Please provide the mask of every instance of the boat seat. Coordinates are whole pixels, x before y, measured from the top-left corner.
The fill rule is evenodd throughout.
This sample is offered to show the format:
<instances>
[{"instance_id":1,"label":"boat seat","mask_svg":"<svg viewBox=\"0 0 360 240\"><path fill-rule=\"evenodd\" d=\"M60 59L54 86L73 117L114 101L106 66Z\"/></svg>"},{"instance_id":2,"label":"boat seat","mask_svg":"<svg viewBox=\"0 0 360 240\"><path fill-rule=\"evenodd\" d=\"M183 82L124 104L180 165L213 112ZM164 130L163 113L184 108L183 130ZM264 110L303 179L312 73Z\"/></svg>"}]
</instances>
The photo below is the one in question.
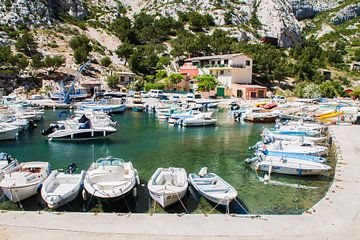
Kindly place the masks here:
<instances>
[{"instance_id":1,"label":"boat seat","mask_svg":"<svg viewBox=\"0 0 360 240\"><path fill-rule=\"evenodd\" d=\"M230 190L228 189L203 189L204 192L227 192Z\"/></svg>"}]
</instances>

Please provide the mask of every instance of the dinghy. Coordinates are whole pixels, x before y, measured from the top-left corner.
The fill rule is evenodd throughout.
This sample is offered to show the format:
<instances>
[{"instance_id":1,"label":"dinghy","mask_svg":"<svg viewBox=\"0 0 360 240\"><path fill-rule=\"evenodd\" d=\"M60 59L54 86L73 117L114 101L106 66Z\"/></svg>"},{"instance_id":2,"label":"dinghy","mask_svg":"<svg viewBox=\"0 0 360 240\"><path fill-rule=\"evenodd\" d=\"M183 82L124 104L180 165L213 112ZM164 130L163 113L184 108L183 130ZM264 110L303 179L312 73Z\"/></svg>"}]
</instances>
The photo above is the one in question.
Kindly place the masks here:
<instances>
[{"instance_id":1,"label":"dinghy","mask_svg":"<svg viewBox=\"0 0 360 240\"><path fill-rule=\"evenodd\" d=\"M204 126L208 126L215 125L217 121L217 119L211 118L212 117L207 115L209 114L200 114L191 118L187 118L178 120L177 124L181 125L185 127L189 127Z\"/></svg>"},{"instance_id":2,"label":"dinghy","mask_svg":"<svg viewBox=\"0 0 360 240\"><path fill-rule=\"evenodd\" d=\"M85 175L85 171L83 171L79 174L72 174L71 172L65 173L54 170L45 181L41 190L41 195L44 200L47 204L49 208L56 208L61 206L74 200L78 195L82 187Z\"/></svg>"},{"instance_id":3,"label":"dinghy","mask_svg":"<svg viewBox=\"0 0 360 240\"><path fill-rule=\"evenodd\" d=\"M284 152L297 154L318 155L323 155L327 153L327 148L323 146L319 146L314 144L314 142L292 141L286 141L278 140L280 141L271 142L267 144L262 143L264 142L259 142L252 148L261 150L259 149L265 150L265 149L272 152L280 152L278 153Z\"/></svg>"},{"instance_id":4,"label":"dinghy","mask_svg":"<svg viewBox=\"0 0 360 240\"><path fill-rule=\"evenodd\" d=\"M91 165L86 174L84 181L84 187L87 192L92 196L96 196L99 200L108 201L114 201L128 194L139 183L139 179L137 171L133 166L131 162L125 162L123 159L111 157L101 158Z\"/></svg>"},{"instance_id":5,"label":"dinghy","mask_svg":"<svg viewBox=\"0 0 360 240\"><path fill-rule=\"evenodd\" d=\"M219 205L223 205L228 206L231 201L237 197L237 191L228 183L217 175L213 173L207 173L207 167L203 167L198 174L189 174L189 180L192 185L202 196L215 203Z\"/></svg>"},{"instance_id":6,"label":"dinghy","mask_svg":"<svg viewBox=\"0 0 360 240\"><path fill-rule=\"evenodd\" d=\"M8 173L4 177L0 183L0 186L7 197L7 198L13 202L18 202L30 197L36 194L40 189L44 181L48 176L50 172L50 164L47 162L24 162L26 163L21 163L14 168Z\"/></svg>"},{"instance_id":7,"label":"dinghy","mask_svg":"<svg viewBox=\"0 0 360 240\"><path fill-rule=\"evenodd\" d=\"M155 172L150 179L148 183L148 188L150 195L154 200L160 204L160 206L164 208L181 200L185 195L188 187L187 176L185 169L181 168L175 168L169 167L171 168L158 168Z\"/></svg>"},{"instance_id":8,"label":"dinghy","mask_svg":"<svg viewBox=\"0 0 360 240\"><path fill-rule=\"evenodd\" d=\"M263 135L267 138L278 140L295 141L311 141L316 143L320 143L326 141L327 138L325 137L319 137L305 136L289 135L276 133L270 132L268 129L264 129Z\"/></svg>"}]
</instances>

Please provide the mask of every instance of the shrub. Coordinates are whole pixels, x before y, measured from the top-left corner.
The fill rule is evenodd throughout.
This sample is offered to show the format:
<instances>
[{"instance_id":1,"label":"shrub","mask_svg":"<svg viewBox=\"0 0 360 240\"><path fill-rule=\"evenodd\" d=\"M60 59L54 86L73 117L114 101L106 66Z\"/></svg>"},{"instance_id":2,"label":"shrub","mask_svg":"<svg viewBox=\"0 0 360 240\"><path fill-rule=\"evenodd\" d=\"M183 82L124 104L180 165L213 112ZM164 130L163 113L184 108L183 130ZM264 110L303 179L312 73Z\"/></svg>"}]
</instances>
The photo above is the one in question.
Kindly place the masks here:
<instances>
[{"instance_id":1,"label":"shrub","mask_svg":"<svg viewBox=\"0 0 360 240\"><path fill-rule=\"evenodd\" d=\"M110 58L107 56L105 57L100 60L100 64L105 67L106 67L110 66L112 62Z\"/></svg>"}]
</instances>

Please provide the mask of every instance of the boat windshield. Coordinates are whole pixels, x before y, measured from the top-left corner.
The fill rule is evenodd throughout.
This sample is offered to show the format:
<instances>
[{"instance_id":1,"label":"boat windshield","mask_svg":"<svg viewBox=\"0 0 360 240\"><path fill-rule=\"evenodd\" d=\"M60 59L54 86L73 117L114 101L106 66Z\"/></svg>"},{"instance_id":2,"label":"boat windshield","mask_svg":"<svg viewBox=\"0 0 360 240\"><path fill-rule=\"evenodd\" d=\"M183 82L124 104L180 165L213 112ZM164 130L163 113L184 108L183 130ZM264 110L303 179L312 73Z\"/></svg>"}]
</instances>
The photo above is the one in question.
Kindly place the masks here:
<instances>
[{"instance_id":1,"label":"boat windshield","mask_svg":"<svg viewBox=\"0 0 360 240\"><path fill-rule=\"evenodd\" d=\"M96 161L97 166L98 165L107 166L123 166L125 162L126 161L120 158L115 158L110 156L110 157L105 158L101 158Z\"/></svg>"}]
</instances>

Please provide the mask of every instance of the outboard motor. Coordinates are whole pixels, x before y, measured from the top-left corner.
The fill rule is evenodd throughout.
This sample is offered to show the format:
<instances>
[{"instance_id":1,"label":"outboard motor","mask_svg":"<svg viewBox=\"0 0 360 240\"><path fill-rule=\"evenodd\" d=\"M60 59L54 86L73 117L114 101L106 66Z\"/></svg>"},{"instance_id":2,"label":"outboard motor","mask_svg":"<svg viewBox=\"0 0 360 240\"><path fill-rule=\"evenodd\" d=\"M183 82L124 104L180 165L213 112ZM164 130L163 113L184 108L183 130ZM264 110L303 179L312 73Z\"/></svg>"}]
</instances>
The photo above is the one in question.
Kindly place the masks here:
<instances>
[{"instance_id":1,"label":"outboard motor","mask_svg":"<svg viewBox=\"0 0 360 240\"><path fill-rule=\"evenodd\" d=\"M78 121L80 123L85 123L89 120L85 115L84 113Z\"/></svg>"},{"instance_id":2,"label":"outboard motor","mask_svg":"<svg viewBox=\"0 0 360 240\"><path fill-rule=\"evenodd\" d=\"M71 163L67 168L67 171L65 171L69 174L71 174L75 172L77 168L77 165L75 163Z\"/></svg>"},{"instance_id":3,"label":"outboard motor","mask_svg":"<svg viewBox=\"0 0 360 240\"><path fill-rule=\"evenodd\" d=\"M53 125L52 123L48 129L41 131L41 135L46 136L54 132L58 129L59 129L59 126L57 125Z\"/></svg>"}]
</instances>

